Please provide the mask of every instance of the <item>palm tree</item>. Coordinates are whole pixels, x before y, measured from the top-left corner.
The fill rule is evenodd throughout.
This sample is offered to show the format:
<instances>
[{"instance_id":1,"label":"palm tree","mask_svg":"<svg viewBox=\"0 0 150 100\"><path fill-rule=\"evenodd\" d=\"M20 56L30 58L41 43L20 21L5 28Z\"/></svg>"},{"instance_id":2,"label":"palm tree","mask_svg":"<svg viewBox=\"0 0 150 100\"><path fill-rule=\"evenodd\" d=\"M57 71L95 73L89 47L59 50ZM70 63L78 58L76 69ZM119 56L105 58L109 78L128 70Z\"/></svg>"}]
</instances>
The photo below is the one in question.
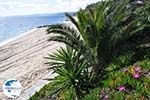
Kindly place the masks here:
<instances>
[{"instance_id":1,"label":"palm tree","mask_svg":"<svg viewBox=\"0 0 150 100\"><path fill-rule=\"evenodd\" d=\"M53 80L53 83L56 83L54 88L51 91L51 95L54 96L58 97L61 93L63 93L67 91L70 91L69 96L70 94L70 99L76 100L81 99L84 95L85 94L89 92L89 88L92 88L86 83L89 83L92 78L92 75L88 73L89 71L89 65L87 61L82 57L82 53L80 53L80 51L73 50L72 48L67 46L66 48L62 48L58 50L55 53L51 54L47 57L44 58L49 59L49 60L50 61L45 64L50 64L51 67L48 69L52 69L54 73L57 73L58 75L58 76L49 80Z\"/></svg>"},{"instance_id":2,"label":"palm tree","mask_svg":"<svg viewBox=\"0 0 150 100\"><path fill-rule=\"evenodd\" d=\"M52 41L57 41L62 42L68 45L77 51L81 51L82 49L82 56L87 58L87 60L91 65L94 72L97 78L99 78L103 76L103 72L106 67L111 63L113 59L127 52L132 51L136 52L138 50L142 48L141 45L145 44L150 42L150 38L146 39L136 40L140 37L144 35L143 31L148 30L150 29L150 25L144 23L140 23L139 16L135 13L136 9L133 11L132 9L128 8L129 2L131 0L125 0L122 2L117 2L111 0L106 1L102 1L97 5L96 5L94 9L84 10L80 10L77 14L77 20L70 15L66 13L67 19L68 17L73 25L73 28L68 25L64 24L52 25L48 30L48 34L52 33L56 34L49 39Z\"/></svg>"}]
</instances>

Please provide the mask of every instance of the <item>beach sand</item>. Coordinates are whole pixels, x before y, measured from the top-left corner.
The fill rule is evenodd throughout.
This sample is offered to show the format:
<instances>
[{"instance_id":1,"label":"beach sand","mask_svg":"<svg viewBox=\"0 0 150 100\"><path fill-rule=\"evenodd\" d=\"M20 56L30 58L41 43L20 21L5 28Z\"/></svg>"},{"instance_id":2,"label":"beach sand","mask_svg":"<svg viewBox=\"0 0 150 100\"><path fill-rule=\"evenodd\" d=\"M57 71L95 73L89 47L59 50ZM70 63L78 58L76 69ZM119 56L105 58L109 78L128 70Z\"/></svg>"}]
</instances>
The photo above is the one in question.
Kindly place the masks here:
<instances>
[{"instance_id":1,"label":"beach sand","mask_svg":"<svg viewBox=\"0 0 150 100\"><path fill-rule=\"evenodd\" d=\"M53 52L61 46L63 46L63 44L62 43L52 42L46 41L48 40L48 36L46 33L47 28L36 28L22 35L8 41L0 44L0 86L2 86L5 80L10 79L16 79L20 81L22 85L23 89L23 90L18 100L26 100L36 91L40 89L43 85L47 83L47 81L42 80L45 78L52 77L56 76L52 74L52 72L47 70L47 69L49 66L44 64L47 60L42 57L46 57L48 53L52 53ZM8 100L7 96L5 96L1 89L0 91L0 100Z\"/></svg>"}]
</instances>

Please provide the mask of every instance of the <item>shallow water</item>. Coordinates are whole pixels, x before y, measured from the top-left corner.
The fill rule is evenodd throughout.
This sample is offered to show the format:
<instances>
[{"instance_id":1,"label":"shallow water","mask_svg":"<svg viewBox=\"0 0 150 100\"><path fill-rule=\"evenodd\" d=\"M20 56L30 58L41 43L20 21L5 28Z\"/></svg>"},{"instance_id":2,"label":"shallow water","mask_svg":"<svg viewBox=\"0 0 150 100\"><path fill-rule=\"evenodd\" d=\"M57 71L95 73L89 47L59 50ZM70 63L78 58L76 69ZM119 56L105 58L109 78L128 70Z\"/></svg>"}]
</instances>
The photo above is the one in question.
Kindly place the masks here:
<instances>
[{"instance_id":1,"label":"shallow water","mask_svg":"<svg viewBox=\"0 0 150 100\"><path fill-rule=\"evenodd\" d=\"M16 16L4 17L0 17L0 42L2 42L17 36L33 28L43 25L47 25L59 23L63 22L65 20L65 16L64 13L61 13L57 14L45 14L37 15L21 16Z\"/></svg>"}]
</instances>

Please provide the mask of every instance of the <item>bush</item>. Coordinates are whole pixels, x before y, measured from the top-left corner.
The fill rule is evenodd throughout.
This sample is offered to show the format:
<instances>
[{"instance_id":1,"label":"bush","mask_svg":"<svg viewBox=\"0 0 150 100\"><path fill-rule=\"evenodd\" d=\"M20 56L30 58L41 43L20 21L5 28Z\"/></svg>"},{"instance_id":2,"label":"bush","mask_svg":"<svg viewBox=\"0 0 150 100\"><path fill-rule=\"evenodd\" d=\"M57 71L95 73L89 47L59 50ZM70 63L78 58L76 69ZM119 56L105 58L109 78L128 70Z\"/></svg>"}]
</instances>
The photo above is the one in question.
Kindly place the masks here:
<instances>
[{"instance_id":1,"label":"bush","mask_svg":"<svg viewBox=\"0 0 150 100\"><path fill-rule=\"evenodd\" d=\"M99 87L93 89L83 98L81 100L100 100L105 98L107 100L106 98L110 99L111 100L134 100L132 99L139 100L146 100L150 99L150 61L149 59L145 59L147 60L140 61L133 65L126 67L121 68L120 70L116 70L112 71L115 65L116 64L111 64L107 70L108 71L110 71L109 75L101 82L104 84L100 84ZM55 82L50 82L50 83L44 86L40 91L35 93L30 99L31 100L47 100L49 97L50 99L50 90L51 92L52 88L57 87L57 83ZM64 100L71 100L70 95L72 91L68 89L68 90L60 94L57 98L57 99ZM133 76L135 73L134 68L136 68L137 74L141 75L140 76L135 78ZM116 66L118 66L117 64Z\"/></svg>"},{"instance_id":2,"label":"bush","mask_svg":"<svg viewBox=\"0 0 150 100\"><path fill-rule=\"evenodd\" d=\"M51 69L59 76L54 78L52 84L56 84L47 92L36 93L37 97L42 98L45 94L51 96L47 98L58 98L63 100L78 99L85 97L85 99L96 99L97 95L101 99L106 99L110 98L115 100L119 100L139 98L142 99L149 98L150 85L149 73L150 71L148 67L150 66L149 59L142 62L137 62L145 57L149 57L149 50L150 34L149 8L147 4L143 6L138 7L131 6L131 0L123 0L123 2L116 2L116 0L108 0L104 1L101 1L100 4L96 5L94 9L81 10L77 13L77 17L78 21L68 14L66 15L75 27L71 27L65 24L51 25L48 30L48 34L55 33L55 35L51 36L49 40L54 41L62 42L66 44L67 48L60 48L57 52L50 55L46 57L50 61L46 64L49 64ZM91 91L89 95L87 95L90 89L97 87L97 85L101 86L99 92L96 92L97 88ZM136 62L138 64L131 65Z\"/></svg>"}]
</instances>

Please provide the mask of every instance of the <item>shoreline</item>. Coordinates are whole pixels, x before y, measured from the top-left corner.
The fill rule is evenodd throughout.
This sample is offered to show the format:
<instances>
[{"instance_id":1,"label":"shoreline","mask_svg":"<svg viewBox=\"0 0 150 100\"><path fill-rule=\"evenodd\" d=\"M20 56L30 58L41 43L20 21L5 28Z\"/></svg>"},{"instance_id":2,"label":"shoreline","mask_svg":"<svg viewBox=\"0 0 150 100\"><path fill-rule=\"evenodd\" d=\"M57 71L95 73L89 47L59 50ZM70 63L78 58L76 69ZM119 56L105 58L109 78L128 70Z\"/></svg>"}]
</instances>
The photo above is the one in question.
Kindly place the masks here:
<instances>
[{"instance_id":1,"label":"shoreline","mask_svg":"<svg viewBox=\"0 0 150 100\"><path fill-rule=\"evenodd\" d=\"M53 71L49 70L47 70L49 67L50 66L43 64L48 61L42 57L46 57L48 53L50 53L54 52L61 46L64 44L52 41L47 41L49 37L46 33L47 29L47 27L42 27L44 28L35 28L23 33L22 34L18 36L5 41L0 43L0 87L4 84L5 80L10 79L16 79L20 81L22 85L23 89L22 94L18 97L21 97L17 99L24 100L26 100L23 98L27 98L37 91L44 85L46 84L45 80L43 83L43 79L48 78L54 77L54 75L52 73L50 76L46 76ZM4 92L0 90L0 98L4 99L2 100L6 100L9 98L3 93Z\"/></svg>"},{"instance_id":2,"label":"shoreline","mask_svg":"<svg viewBox=\"0 0 150 100\"><path fill-rule=\"evenodd\" d=\"M16 40L20 38L33 32L39 29L39 28L36 27L36 28L29 29L28 31L24 32L19 35L15 37L13 37L9 39L5 40L1 42L0 43L0 47L1 47L10 43L11 42Z\"/></svg>"}]
</instances>

